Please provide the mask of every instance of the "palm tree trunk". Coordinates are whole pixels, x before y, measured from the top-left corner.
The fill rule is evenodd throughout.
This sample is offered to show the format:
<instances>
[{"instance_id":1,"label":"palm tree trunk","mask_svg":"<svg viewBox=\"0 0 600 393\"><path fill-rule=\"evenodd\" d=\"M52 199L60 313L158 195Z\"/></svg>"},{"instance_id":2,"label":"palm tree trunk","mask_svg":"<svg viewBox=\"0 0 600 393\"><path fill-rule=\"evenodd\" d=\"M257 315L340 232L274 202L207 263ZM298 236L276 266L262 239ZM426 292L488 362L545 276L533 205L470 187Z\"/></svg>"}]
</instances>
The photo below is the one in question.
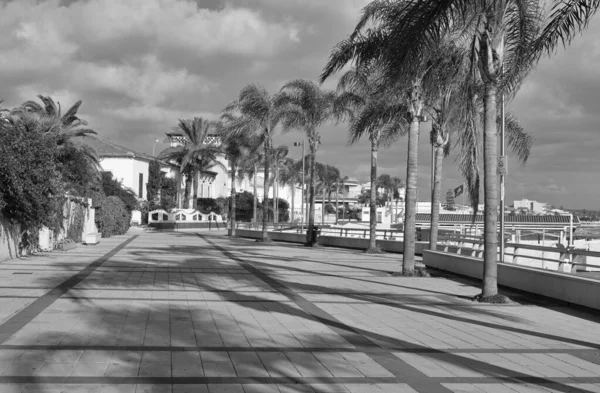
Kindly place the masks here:
<instances>
[{"instance_id":1,"label":"palm tree trunk","mask_svg":"<svg viewBox=\"0 0 600 393\"><path fill-rule=\"evenodd\" d=\"M482 298L496 295L498 293L497 282L497 223L498 215L497 164L497 150L496 119L497 113L496 102L497 86L493 83L487 83L486 87L484 103L484 199L485 206L484 211L484 264Z\"/></svg>"},{"instance_id":2,"label":"palm tree trunk","mask_svg":"<svg viewBox=\"0 0 600 393\"><path fill-rule=\"evenodd\" d=\"M390 216L390 224L392 224L393 220L393 215L392 200L393 188L390 188L388 191L388 209Z\"/></svg>"},{"instance_id":3,"label":"palm tree trunk","mask_svg":"<svg viewBox=\"0 0 600 393\"><path fill-rule=\"evenodd\" d=\"M235 184L236 178L236 166L233 162L231 163L232 171L231 180L232 184L231 191L230 211L231 233L230 231L231 236L235 236L236 227L236 188Z\"/></svg>"},{"instance_id":4,"label":"palm tree trunk","mask_svg":"<svg viewBox=\"0 0 600 393\"><path fill-rule=\"evenodd\" d=\"M295 217L295 213L294 209L295 205L295 182L292 182L291 186L290 184L291 194L291 206L292 204L291 211L291 220L293 224Z\"/></svg>"},{"instance_id":5,"label":"palm tree trunk","mask_svg":"<svg viewBox=\"0 0 600 393\"><path fill-rule=\"evenodd\" d=\"M269 156L269 139L267 138L264 143L265 156L264 163L264 194L262 204L263 213L262 222L262 241L269 241L268 230L268 204L269 182L269 167L270 163Z\"/></svg>"},{"instance_id":6,"label":"palm tree trunk","mask_svg":"<svg viewBox=\"0 0 600 393\"><path fill-rule=\"evenodd\" d=\"M258 169L256 165L255 165L253 177L253 196L254 194L253 203L253 222L256 223L257 221L257 209L258 205L257 192L257 175Z\"/></svg>"},{"instance_id":7,"label":"palm tree trunk","mask_svg":"<svg viewBox=\"0 0 600 393\"><path fill-rule=\"evenodd\" d=\"M407 171L406 182L407 180L405 210L404 231L404 239L403 262L402 271L403 275L414 275L416 236L416 212L417 192L418 158L418 146L420 122L416 115L412 120L409 128L408 143Z\"/></svg>"},{"instance_id":8,"label":"palm tree trunk","mask_svg":"<svg viewBox=\"0 0 600 393\"><path fill-rule=\"evenodd\" d=\"M188 208L189 206L190 196L192 185L192 178L189 172L186 176L185 180L184 199L183 208Z\"/></svg>"},{"instance_id":9,"label":"palm tree trunk","mask_svg":"<svg viewBox=\"0 0 600 393\"><path fill-rule=\"evenodd\" d=\"M376 202L377 196L377 176L378 142L374 140L371 143L371 165L370 182L371 184L369 205L370 209L370 222L369 227L370 231L369 244L367 252L372 252L377 250L376 243L377 212L377 206Z\"/></svg>"},{"instance_id":10,"label":"palm tree trunk","mask_svg":"<svg viewBox=\"0 0 600 393\"><path fill-rule=\"evenodd\" d=\"M308 239L312 239L311 235L315 222L315 170L316 148L316 142L311 140L309 144L310 155L309 172L309 203L308 222L307 245L312 246L315 244Z\"/></svg>"},{"instance_id":11,"label":"palm tree trunk","mask_svg":"<svg viewBox=\"0 0 600 393\"><path fill-rule=\"evenodd\" d=\"M338 225L339 209L339 183L336 183L336 211L335 220L335 224Z\"/></svg>"},{"instance_id":12,"label":"palm tree trunk","mask_svg":"<svg viewBox=\"0 0 600 393\"><path fill-rule=\"evenodd\" d=\"M322 194L322 217L321 224L324 225L325 217L325 190L323 187Z\"/></svg>"},{"instance_id":13,"label":"palm tree trunk","mask_svg":"<svg viewBox=\"0 0 600 393\"><path fill-rule=\"evenodd\" d=\"M194 170L193 176L193 180L192 184L193 192L192 191L193 199L191 205L190 203L190 208L193 209L197 209L198 189L198 172L197 174Z\"/></svg>"},{"instance_id":14,"label":"palm tree trunk","mask_svg":"<svg viewBox=\"0 0 600 393\"><path fill-rule=\"evenodd\" d=\"M436 250L437 244L439 222L439 218L441 195L441 182L444 151L444 146L435 146L434 173L434 180L432 195L431 222L429 248L434 251Z\"/></svg>"}]
</instances>

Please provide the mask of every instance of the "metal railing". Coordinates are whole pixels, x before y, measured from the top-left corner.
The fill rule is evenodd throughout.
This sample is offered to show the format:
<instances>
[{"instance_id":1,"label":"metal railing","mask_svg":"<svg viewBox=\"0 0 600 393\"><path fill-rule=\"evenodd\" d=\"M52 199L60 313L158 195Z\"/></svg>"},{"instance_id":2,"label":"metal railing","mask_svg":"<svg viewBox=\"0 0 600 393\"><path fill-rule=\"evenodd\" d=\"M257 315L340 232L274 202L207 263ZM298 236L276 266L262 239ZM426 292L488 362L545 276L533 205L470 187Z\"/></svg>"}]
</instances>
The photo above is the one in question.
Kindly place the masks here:
<instances>
[{"instance_id":1,"label":"metal railing","mask_svg":"<svg viewBox=\"0 0 600 393\"><path fill-rule=\"evenodd\" d=\"M566 246L551 247L520 243L507 242L505 245L505 260L498 262L522 265L528 261L540 261L540 266L531 266L529 267L554 270L564 272L576 273L581 270L592 269L600 269L600 263L589 263L586 257L600 258L600 252L577 249L574 247ZM440 235L438 239L437 250L440 251L461 254L483 259L484 241L481 236L459 235L461 234L451 235ZM556 257L547 256L548 254L557 255ZM500 258L500 251L498 248L498 258Z\"/></svg>"}]
</instances>

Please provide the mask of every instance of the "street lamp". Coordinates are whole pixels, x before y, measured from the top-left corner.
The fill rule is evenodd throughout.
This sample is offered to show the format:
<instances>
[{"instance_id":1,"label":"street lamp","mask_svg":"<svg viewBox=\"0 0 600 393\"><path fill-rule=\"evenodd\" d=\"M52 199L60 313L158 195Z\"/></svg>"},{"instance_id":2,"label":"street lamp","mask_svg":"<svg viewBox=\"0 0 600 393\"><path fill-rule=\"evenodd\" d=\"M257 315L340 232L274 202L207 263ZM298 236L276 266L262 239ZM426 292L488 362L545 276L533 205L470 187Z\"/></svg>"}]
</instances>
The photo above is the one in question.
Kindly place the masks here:
<instances>
[{"instance_id":1,"label":"street lamp","mask_svg":"<svg viewBox=\"0 0 600 393\"><path fill-rule=\"evenodd\" d=\"M301 213L302 220L301 225L301 229L303 232L303 226L305 219L305 212L304 208L305 198L305 140L302 140L302 142L294 142L293 146L297 147L301 145L302 147L302 182Z\"/></svg>"},{"instance_id":2,"label":"street lamp","mask_svg":"<svg viewBox=\"0 0 600 393\"><path fill-rule=\"evenodd\" d=\"M158 140L157 138L153 146L153 152L152 154L154 158L155 155L155 150L156 144L160 142L159 138Z\"/></svg>"}]
</instances>

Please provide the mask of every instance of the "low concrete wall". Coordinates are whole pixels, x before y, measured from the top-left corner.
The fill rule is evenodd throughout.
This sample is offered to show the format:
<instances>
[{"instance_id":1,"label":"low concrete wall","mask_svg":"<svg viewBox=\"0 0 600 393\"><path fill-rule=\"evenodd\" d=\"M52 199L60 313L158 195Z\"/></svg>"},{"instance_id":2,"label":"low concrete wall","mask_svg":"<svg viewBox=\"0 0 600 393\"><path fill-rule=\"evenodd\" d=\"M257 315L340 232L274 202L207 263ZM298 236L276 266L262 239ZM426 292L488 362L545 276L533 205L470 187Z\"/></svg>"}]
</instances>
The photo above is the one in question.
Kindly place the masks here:
<instances>
[{"instance_id":1,"label":"low concrete wall","mask_svg":"<svg viewBox=\"0 0 600 393\"><path fill-rule=\"evenodd\" d=\"M361 238L338 237L334 236L319 236L318 243L325 246L329 246L354 249L367 250L369 243L369 239ZM404 242L391 240L377 240L376 243L383 251L395 253L403 253L404 247ZM423 250L427 248L428 243L424 242L417 242L416 247L415 254L422 255Z\"/></svg>"},{"instance_id":2,"label":"low concrete wall","mask_svg":"<svg viewBox=\"0 0 600 393\"><path fill-rule=\"evenodd\" d=\"M319 236L318 241L319 245L343 248L366 250L369 244L369 239L328 236ZM299 233L282 232L274 231L269 231L270 238L275 241L298 243L302 244L306 242L306 235ZM387 240L377 240L377 244L385 251L395 253L403 253L403 242ZM260 239L262 235L262 231L243 229L236 229L236 236L245 238ZM428 243L422 242L417 242L416 247L416 255L422 255L423 250L427 248Z\"/></svg>"},{"instance_id":3,"label":"low concrete wall","mask_svg":"<svg viewBox=\"0 0 600 393\"><path fill-rule=\"evenodd\" d=\"M280 241L285 242L298 243L302 244L306 242L306 235L299 233L281 232L277 232L269 231L269 237L274 241ZM240 237L256 239L260 239L262 236L262 231L257 230L241 229L236 229L236 237Z\"/></svg>"},{"instance_id":4,"label":"low concrete wall","mask_svg":"<svg viewBox=\"0 0 600 393\"><path fill-rule=\"evenodd\" d=\"M20 226L11 224L5 219L0 217L0 261L3 261L16 258L18 257L18 249L20 230Z\"/></svg>"},{"instance_id":5,"label":"low concrete wall","mask_svg":"<svg viewBox=\"0 0 600 393\"><path fill-rule=\"evenodd\" d=\"M569 274L504 263L498 263L498 284L508 287L532 293L578 305L600 310L600 281ZM423 251L423 263L428 266L481 280L483 274L483 260L478 258L435 251Z\"/></svg>"}]
</instances>

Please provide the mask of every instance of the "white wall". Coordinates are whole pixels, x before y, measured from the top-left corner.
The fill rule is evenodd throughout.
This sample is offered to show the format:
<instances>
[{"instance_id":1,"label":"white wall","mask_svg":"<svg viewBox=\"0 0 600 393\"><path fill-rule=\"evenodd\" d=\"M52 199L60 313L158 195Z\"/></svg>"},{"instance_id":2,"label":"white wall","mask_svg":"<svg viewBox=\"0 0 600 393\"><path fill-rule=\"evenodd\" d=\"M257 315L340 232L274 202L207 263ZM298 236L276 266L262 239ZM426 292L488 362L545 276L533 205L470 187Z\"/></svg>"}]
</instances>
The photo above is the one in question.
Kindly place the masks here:
<instances>
[{"instance_id":1,"label":"white wall","mask_svg":"<svg viewBox=\"0 0 600 393\"><path fill-rule=\"evenodd\" d=\"M103 171L110 171L115 179L121 182L126 187L132 190L138 198L139 194L139 174L143 174L142 195L143 200L147 198L147 194L146 185L148 181L148 175L149 163L145 161L129 157L105 157L100 159L100 163Z\"/></svg>"}]
</instances>

